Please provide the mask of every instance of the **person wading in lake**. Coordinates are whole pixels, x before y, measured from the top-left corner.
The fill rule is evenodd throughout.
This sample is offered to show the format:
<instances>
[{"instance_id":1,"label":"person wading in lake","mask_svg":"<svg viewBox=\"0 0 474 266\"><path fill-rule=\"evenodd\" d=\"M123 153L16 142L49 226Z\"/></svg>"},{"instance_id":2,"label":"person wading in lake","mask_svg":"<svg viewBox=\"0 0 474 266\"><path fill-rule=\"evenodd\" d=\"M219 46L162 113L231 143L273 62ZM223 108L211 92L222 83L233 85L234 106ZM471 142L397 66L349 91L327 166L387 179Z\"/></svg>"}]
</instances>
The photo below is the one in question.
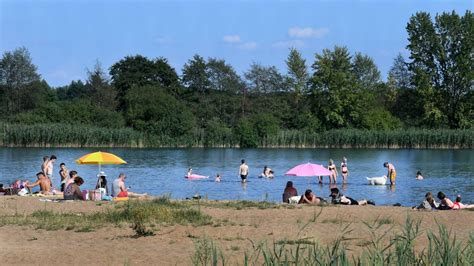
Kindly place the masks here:
<instances>
[{"instance_id":1,"label":"person wading in lake","mask_svg":"<svg viewBox=\"0 0 474 266\"><path fill-rule=\"evenodd\" d=\"M341 163L341 172L343 179L343 183L346 183L347 182L347 178L349 174L349 172L347 164L347 158L345 157L343 157L343 161Z\"/></svg>"},{"instance_id":2,"label":"person wading in lake","mask_svg":"<svg viewBox=\"0 0 474 266\"><path fill-rule=\"evenodd\" d=\"M246 182L247 181L247 177L249 173L249 168L247 164L246 164L244 159L242 159L241 162L241 164L239 168L239 173L242 182Z\"/></svg>"},{"instance_id":3,"label":"person wading in lake","mask_svg":"<svg viewBox=\"0 0 474 266\"><path fill-rule=\"evenodd\" d=\"M328 170L329 170L333 173L330 176L330 183L336 183L337 179L338 171L337 173L337 168L332 159L329 160Z\"/></svg>"},{"instance_id":4,"label":"person wading in lake","mask_svg":"<svg viewBox=\"0 0 474 266\"><path fill-rule=\"evenodd\" d=\"M395 168L392 163L386 162L384 163L384 167L388 169L387 177L390 179L391 185L393 185L395 184L396 176L396 172Z\"/></svg>"}]
</instances>

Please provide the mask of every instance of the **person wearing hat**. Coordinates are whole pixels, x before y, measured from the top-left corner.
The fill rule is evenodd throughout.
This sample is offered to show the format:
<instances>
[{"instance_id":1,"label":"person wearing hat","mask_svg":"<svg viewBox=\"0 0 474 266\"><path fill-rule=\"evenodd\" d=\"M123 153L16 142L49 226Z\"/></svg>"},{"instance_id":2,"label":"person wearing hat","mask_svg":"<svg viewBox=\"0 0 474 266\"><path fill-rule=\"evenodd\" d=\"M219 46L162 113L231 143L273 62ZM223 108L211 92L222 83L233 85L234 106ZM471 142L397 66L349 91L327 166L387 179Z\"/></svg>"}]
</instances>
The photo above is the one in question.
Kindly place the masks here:
<instances>
[{"instance_id":1,"label":"person wearing hat","mask_svg":"<svg viewBox=\"0 0 474 266\"><path fill-rule=\"evenodd\" d=\"M106 178L107 176L104 171L100 171L98 175L97 173L98 180L95 189L104 188L106 192L106 195L109 195L108 186L107 187L107 182Z\"/></svg>"}]
</instances>

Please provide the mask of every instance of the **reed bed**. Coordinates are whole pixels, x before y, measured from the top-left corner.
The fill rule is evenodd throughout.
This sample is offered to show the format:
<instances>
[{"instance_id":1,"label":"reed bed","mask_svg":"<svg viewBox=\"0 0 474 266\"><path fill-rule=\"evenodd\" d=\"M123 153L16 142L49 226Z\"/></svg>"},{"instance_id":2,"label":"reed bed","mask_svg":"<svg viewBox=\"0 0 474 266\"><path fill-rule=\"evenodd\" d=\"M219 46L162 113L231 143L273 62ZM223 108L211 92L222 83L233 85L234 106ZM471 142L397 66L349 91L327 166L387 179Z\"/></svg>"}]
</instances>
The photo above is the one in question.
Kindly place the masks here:
<instances>
[{"instance_id":1,"label":"reed bed","mask_svg":"<svg viewBox=\"0 0 474 266\"><path fill-rule=\"evenodd\" d=\"M76 126L64 124L38 124L34 125L12 124L0 124L0 145L7 147L143 147L143 135L140 133L128 128L120 129L112 129L81 125Z\"/></svg>"},{"instance_id":2,"label":"reed bed","mask_svg":"<svg viewBox=\"0 0 474 266\"><path fill-rule=\"evenodd\" d=\"M172 137L165 135L150 135L129 128L117 129L104 128L82 125L43 124L33 125L11 124L0 124L0 146L9 147L119 147L142 148L165 147L201 147L234 148L240 147L239 142L240 137L234 132L227 128L223 130L215 131L200 129L195 129L187 135L179 137ZM339 129L314 133L292 130L281 130L276 135L254 140L258 148L373 148L396 149L474 149L474 130L424 129L412 129L389 131L373 131L354 129Z\"/></svg>"}]
</instances>

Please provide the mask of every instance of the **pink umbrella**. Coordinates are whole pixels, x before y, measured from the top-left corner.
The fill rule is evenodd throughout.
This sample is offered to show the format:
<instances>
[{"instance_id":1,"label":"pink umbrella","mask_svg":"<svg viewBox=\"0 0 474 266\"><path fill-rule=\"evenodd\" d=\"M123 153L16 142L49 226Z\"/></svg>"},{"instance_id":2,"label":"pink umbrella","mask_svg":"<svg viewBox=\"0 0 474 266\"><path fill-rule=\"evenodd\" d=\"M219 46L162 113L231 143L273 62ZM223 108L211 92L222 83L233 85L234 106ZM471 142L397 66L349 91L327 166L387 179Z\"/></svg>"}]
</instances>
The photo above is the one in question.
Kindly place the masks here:
<instances>
[{"instance_id":1,"label":"pink umbrella","mask_svg":"<svg viewBox=\"0 0 474 266\"><path fill-rule=\"evenodd\" d=\"M321 165L314 164L310 163L305 163L307 164L301 164L291 169L287 172L286 171L285 175L292 176L328 176L332 174L333 173L326 168Z\"/></svg>"}]
</instances>

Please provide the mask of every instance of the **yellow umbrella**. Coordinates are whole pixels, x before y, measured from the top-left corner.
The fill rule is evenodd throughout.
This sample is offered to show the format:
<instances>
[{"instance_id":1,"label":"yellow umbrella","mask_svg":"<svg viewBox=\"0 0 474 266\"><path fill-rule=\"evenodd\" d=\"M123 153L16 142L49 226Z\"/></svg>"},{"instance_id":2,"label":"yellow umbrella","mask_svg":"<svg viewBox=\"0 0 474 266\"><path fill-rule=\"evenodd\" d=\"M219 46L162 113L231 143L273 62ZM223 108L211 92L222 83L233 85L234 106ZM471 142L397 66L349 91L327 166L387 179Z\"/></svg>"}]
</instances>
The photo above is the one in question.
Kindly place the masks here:
<instances>
[{"instance_id":1,"label":"yellow umbrella","mask_svg":"<svg viewBox=\"0 0 474 266\"><path fill-rule=\"evenodd\" d=\"M102 169L100 169L102 164L124 164L128 163L119 157L111 153L103 152L99 151L99 152L90 153L83 156L77 160L76 159L76 163L81 164L98 164L99 166L99 171Z\"/></svg>"}]
</instances>

